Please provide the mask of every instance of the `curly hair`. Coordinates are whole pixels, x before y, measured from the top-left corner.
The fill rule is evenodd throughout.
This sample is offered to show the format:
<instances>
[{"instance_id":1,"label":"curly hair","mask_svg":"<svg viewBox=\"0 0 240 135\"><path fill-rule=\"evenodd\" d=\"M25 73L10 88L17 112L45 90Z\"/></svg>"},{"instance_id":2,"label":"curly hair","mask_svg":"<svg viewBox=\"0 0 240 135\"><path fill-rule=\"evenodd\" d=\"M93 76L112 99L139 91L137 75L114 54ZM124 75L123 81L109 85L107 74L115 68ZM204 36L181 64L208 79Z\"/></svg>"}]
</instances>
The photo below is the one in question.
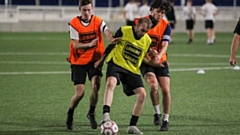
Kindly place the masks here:
<instances>
[{"instance_id":1,"label":"curly hair","mask_svg":"<svg viewBox=\"0 0 240 135\"><path fill-rule=\"evenodd\" d=\"M166 13L170 11L171 10L171 6L169 1L165 0L153 0L150 4L150 11L151 11L156 8L158 9L165 10Z\"/></svg>"}]
</instances>

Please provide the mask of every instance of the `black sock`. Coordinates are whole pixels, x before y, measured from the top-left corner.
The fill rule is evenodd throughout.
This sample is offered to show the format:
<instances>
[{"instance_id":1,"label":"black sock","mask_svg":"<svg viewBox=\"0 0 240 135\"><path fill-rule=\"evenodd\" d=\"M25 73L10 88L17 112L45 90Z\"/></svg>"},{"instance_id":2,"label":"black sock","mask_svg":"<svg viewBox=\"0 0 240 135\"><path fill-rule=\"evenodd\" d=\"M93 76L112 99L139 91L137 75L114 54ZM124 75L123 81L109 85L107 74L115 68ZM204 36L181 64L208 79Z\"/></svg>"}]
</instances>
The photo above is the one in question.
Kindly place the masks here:
<instances>
[{"instance_id":1,"label":"black sock","mask_svg":"<svg viewBox=\"0 0 240 135\"><path fill-rule=\"evenodd\" d=\"M189 39L189 42L192 42L192 39Z\"/></svg>"},{"instance_id":2,"label":"black sock","mask_svg":"<svg viewBox=\"0 0 240 135\"><path fill-rule=\"evenodd\" d=\"M67 114L72 115L74 114L74 109L69 108L69 109L67 113Z\"/></svg>"},{"instance_id":3,"label":"black sock","mask_svg":"<svg viewBox=\"0 0 240 135\"><path fill-rule=\"evenodd\" d=\"M103 114L106 113L110 113L110 106L104 105L103 108Z\"/></svg>"},{"instance_id":4,"label":"black sock","mask_svg":"<svg viewBox=\"0 0 240 135\"><path fill-rule=\"evenodd\" d=\"M139 117L137 116L132 115L130 122L130 125L128 126L136 126L136 125L138 121Z\"/></svg>"},{"instance_id":5,"label":"black sock","mask_svg":"<svg viewBox=\"0 0 240 135\"><path fill-rule=\"evenodd\" d=\"M96 106L94 106L90 105L90 108L88 113L90 114L94 114Z\"/></svg>"}]
</instances>

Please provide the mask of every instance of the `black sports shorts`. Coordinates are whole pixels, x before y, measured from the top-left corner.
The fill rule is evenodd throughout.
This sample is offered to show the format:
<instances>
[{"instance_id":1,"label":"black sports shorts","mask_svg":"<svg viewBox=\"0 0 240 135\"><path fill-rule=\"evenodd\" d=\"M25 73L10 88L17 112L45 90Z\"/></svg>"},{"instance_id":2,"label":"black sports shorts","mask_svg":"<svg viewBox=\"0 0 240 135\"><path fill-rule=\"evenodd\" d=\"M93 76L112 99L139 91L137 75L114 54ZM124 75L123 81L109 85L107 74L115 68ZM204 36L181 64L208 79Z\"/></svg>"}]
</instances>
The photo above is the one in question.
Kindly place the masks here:
<instances>
[{"instance_id":1,"label":"black sports shorts","mask_svg":"<svg viewBox=\"0 0 240 135\"><path fill-rule=\"evenodd\" d=\"M214 28L214 24L213 20L205 20L205 28L208 29L208 28L213 29Z\"/></svg>"},{"instance_id":2,"label":"black sports shorts","mask_svg":"<svg viewBox=\"0 0 240 135\"><path fill-rule=\"evenodd\" d=\"M239 20L234 30L234 33L238 33L236 34L240 35L240 17Z\"/></svg>"},{"instance_id":3,"label":"black sports shorts","mask_svg":"<svg viewBox=\"0 0 240 135\"><path fill-rule=\"evenodd\" d=\"M131 72L117 65L111 61L108 63L106 77L107 78L111 76L112 76L116 77L117 81L117 85L119 85L121 81L122 84L124 93L128 96L130 96L136 94L132 91L135 89L139 87L144 87L142 80L141 75L138 75Z\"/></svg>"},{"instance_id":4,"label":"black sports shorts","mask_svg":"<svg viewBox=\"0 0 240 135\"><path fill-rule=\"evenodd\" d=\"M191 30L194 29L194 20L192 19L190 20L186 20L186 28L187 30Z\"/></svg>"},{"instance_id":5,"label":"black sports shorts","mask_svg":"<svg viewBox=\"0 0 240 135\"><path fill-rule=\"evenodd\" d=\"M73 81L74 85L79 84L85 84L86 80L86 76L88 75L88 79L91 80L93 76L97 75L98 76L102 76L102 71L99 71L101 70L95 68L94 66L94 62L90 63L86 65L73 65L69 66L71 67L71 80Z\"/></svg>"},{"instance_id":6,"label":"black sports shorts","mask_svg":"<svg viewBox=\"0 0 240 135\"><path fill-rule=\"evenodd\" d=\"M163 77L170 77L169 73L169 69L168 65L164 64L164 67L155 67L148 65L144 63L142 63L141 68L140 66L142 76L144 77L144 75L148 72L152 72L157 76L155 77L160 77L158 76Z\"/></svg>"}]
</instances>

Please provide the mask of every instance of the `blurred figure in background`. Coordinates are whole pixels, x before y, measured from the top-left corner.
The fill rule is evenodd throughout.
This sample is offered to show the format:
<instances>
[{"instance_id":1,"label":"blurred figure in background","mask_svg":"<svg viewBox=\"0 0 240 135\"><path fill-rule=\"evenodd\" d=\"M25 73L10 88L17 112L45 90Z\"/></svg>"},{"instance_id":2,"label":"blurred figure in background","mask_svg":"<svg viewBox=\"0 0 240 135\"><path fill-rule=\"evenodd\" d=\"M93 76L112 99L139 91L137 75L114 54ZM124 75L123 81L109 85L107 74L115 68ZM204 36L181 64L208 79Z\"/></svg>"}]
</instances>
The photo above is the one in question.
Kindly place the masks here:
<instances>
[{"instance_id":1,"label":"blurred figure in background","mask_svg":"<svg viewBox=\"0 0 240 135\"><path fill-rule=\"evenodd\" d=\"M148 0L143 0L143 4L139 9L139 16L142 17L146 16L150 14L150 6L148 4Z\"/></svg>"},{"instance_id":2,"label":"blurred figure in background","mask_svg":"<svg viewBox=\"0 0 240 135\"><path fill-rule=\"evenodd\" d=\"M175 28L177 22L176 19L174 7L174 0L169 0L169 1L171 5L171 10L165 14L165 15L167 19L169 23L170 21L170 25L172 29L171 34L170 44L171 43L173 43L172 39L173 35L173 31Z\"/></svg>"},{"instance_id":3,"label":"blurred figure in background","mask_svg":"<svg viewBox=\"0 0 240 135\"><path fill-rule=\"evenodd\" d=\"M195 7L192 6L192 0L187 0L186 6L183 9L183 16L185 20L187 33L188 37L188 41L187 44L191 44L193 40L194 34L194 27L196 20L196 11Z\"/></svg>"},{"instance_id":4,"label":"blurred figure in background","mask_svg":"<svg viewBox=\"0 0 240 135\"><path fill-rule=\"evenodd\" d=\"M200 10L200 14L203 15L203 16L205 20L205 28L207 31L207 44L209 45L214 43L215 41L215 35L214 24L214 20L215 16L219 13L218 9L212 2L212 0L206 0L204 5L202 6Z\"/></svg>"},{"instance_id":5,"label":"blurred figure in background","mask_svg":"<svg viewBox=\"0 0 240 135\"><path fill-rule=\"evenodd\" d=\"M238 49L238 47L240 40L240 17L234 31L234 34L231 45L230 59L229 61L232 66L235 66L237 63L236 57L236 53Z\"/></svg>"},{"instance_id":6,"label":"blurred figure in background","mask_svg":"<svg viewBox=\"0 0 240 135\"><path fill-rule=\"evenodd\" d=\"M40 5L40 0L35 0L35 5L38 6Z\"/></svg>"},{"instance_id":7,"label":"blurred figure in background","mask_svg":"<svg viewBox=\"0 0 240 135\"><path fill-rule=\"evenodd\" d=\"M137 15L138 11L138 7L134 0L129 0L129 2L125 5L123 14L124 16L125 21L126 19L126 25L132 25L134 24L134 20Z\"/></svg>"}]
</instances>

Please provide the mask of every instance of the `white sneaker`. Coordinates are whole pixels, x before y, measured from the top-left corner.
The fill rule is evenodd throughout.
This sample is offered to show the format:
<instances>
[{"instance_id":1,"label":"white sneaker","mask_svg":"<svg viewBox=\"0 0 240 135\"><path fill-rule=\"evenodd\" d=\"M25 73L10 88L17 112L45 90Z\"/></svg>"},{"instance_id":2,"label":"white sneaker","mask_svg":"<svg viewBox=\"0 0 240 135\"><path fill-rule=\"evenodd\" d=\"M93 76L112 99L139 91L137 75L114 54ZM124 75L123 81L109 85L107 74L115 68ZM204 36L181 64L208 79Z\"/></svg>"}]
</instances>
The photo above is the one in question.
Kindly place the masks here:
<instances>
[{"instance_id":1,"label":"white sneaker","mask_svg":"<svg viewBox=\"0 0 240 135\"><path fill-rule=\"evenodd\" d=\"M109 113L104 113L102 117L102 119L101 123L103 123L109 120L110 120L110 117Z\"/></svg>"},{"instance_id":2,"label":"white sneaker","mask_svg":"<svg viewBox=\"0 0 240 135\"><path fill-rule=\"evenodd\" d=\"M134 134L143 135L143 131L142 133L136 126L128 126L127 131L128 134Z\"/></svg>"}]
</instances>

